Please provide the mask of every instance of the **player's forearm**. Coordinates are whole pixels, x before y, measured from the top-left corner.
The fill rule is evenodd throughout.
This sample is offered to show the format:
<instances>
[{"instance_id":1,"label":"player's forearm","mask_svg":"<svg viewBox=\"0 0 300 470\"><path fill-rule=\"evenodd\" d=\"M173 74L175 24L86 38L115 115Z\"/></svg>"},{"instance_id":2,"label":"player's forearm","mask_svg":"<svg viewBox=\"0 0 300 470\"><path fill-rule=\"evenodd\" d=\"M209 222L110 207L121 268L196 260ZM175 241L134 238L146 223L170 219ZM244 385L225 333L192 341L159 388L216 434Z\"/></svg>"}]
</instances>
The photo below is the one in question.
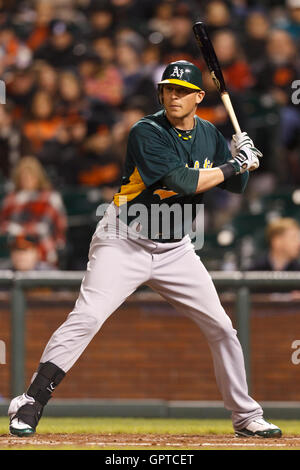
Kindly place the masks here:
<instances>
[{"instance_id":1,"label":"player's forearm","mask_svg":"<svg viewBox=\"0 0 300 470\"><path fill-rule=\"evenodd\" d=\"M196 193L204 192L212 188L220 185L230 178L235 175L237 171L235 167L235 163L227 162L219 167L199 170L198 184L197 185Z\"/></svg>"},{"instance_id":2,"label":"player's forearm","mask_svg":"<svg viewBox=\"0 0 300 470\"><path fill-rule=\"evenodd\" d=\"M249 178L249 173L248 171L242 174L236 175L235 175L225 181L219 185L219 187L225 190L235 193L242 193L245 191Z\"/></svg>"},{"instance_id":3,"label":"player's forearm","mask_svg":"<svg viewBox=\"0 0 300 470\"><path fill-rule=\"evenodd\" d=\"M224 174L221 169L219 167L215 168L203 169L199 170L198 182L196 190L196 193L199 193L204 192L218 185L223 182L224 182Z\"/></svg>"},{"instance_id":4,"label":"player's forearm","mask_svg":"<svg viewBox=\"0 0 300 470\"><path fill-rule=\"evenodd\" d=\"M167 188L180 194L186 195L204 192L224 182L228 178L235 174L235 169L229 162L219 167L199 170L185 167L178 167L163 178L162 182Z\"/></svg>"}]
</instances>

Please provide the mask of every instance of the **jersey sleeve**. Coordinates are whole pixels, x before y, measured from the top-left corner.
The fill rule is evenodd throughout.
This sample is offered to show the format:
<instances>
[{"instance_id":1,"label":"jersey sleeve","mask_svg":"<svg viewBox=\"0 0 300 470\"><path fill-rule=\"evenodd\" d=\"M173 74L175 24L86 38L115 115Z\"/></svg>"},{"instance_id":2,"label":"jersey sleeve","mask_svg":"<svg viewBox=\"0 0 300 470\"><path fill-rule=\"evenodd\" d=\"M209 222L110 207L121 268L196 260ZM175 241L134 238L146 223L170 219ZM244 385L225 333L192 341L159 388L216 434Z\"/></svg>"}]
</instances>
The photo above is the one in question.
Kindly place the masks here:
<instances>
[{"instance_id":1,"label":"jersey sleeve","mask_svg":"<svg viewBox=\"0 0 300 470\"><path fill-rule=\"evenodd\" d=\"M189 195L195 193L197 188L199 176L199 169L189 168L183 166L178 168L177 168L170 173L162 179L163 184L169 189L175 191L179 194Z\"/></svg>"},{"instance_id":2,"label":"jersey sleeve","mask_svg":"<svg viewBox=\"0 0 300 470\"><path fill-rule=\"evenodd\" d=\"M225 163L232 158L232 156L226 140L222 134L216 129L217 136L217 140L216 153L215 158L216 166L219 166Z\"/></svg>"},{"instance_id":3,"label":"jersey sleeve","mask_svg":"<svg viewBox=\"0 0 300 470\"><path fill-rule=\"evenodd\" d=\"M183 166L183 163L163 131L158 125L144 122L140 122L131 129L128 140L127 153L128 157L134 162L145 185L148 187L157 182L176 168Z\"/></svg>"}]
</instances>

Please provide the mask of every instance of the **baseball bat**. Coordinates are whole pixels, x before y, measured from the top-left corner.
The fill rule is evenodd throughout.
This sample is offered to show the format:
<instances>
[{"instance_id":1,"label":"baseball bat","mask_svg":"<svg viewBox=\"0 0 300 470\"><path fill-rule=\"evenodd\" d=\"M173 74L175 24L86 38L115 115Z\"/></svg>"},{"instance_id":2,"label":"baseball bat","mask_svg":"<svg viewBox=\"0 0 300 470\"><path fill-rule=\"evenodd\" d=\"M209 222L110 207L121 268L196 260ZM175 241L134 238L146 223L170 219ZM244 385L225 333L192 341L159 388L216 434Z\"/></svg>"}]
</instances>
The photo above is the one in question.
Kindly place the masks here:
<instances>
[{"instance_id":1,"label":"baseball bat","mask_svg":"<svg viewBox=\"0 0 300 470\"><path fill-rule=\"evenodd\" d=\"M204 59L210 72L213 81L220 95L225 108L229 116L232 123L234 129L236 133L241 133L241 129L238 122L229 94L227 90L225 82L220 65L213 46L209 37L206 26L203 22L196 22L193 26L193 30L195 37L197 43L202 53Z\"/></svg>"}]
</instances>

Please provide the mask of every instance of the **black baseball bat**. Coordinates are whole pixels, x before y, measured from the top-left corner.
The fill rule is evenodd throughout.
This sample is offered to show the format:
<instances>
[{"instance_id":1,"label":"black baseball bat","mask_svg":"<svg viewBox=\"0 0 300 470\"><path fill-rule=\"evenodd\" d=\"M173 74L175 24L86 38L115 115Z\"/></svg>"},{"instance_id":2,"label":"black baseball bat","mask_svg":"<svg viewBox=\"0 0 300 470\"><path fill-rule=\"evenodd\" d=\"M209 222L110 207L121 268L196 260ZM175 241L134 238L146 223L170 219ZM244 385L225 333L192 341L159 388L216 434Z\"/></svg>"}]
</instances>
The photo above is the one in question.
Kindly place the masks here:
<instances>
[{"instance_id":1,"label":"black baseball bat","mask_svg":"<svg viewBox=\"0 0 300 470\"><path fill-rule=\"evenodd\" d=\"M221 68L212 43L209 36L205 23L201 22L196 22L193 26L193 30L195 37L197 43L202 53L204 59L210 72L213 81L219 93L230 118L236 133L240 133L241 131L236 115L233 108L229 94L227 90L226 85Z\"/></svg>"}]
</instances>

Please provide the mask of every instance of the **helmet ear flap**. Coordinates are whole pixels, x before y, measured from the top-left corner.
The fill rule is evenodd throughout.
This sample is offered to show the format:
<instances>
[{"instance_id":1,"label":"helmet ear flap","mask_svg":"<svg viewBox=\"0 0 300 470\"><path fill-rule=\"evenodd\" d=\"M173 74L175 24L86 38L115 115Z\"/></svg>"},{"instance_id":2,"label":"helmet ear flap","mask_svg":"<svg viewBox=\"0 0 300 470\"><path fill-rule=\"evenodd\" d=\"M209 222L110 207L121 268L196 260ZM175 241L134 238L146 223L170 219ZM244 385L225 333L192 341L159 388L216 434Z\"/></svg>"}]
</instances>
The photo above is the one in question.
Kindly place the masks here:
<instances>
[{"instance_id":1,"label":"helmet ear flap","mask_svg":"<svg viewBox=\"0 0 300 470\"><path fill-rule=\"evenodd\" d=\"M159 103L163 106L163 85L158 85L157 90L157 94Z\"/></svg>"}]
</instances>

